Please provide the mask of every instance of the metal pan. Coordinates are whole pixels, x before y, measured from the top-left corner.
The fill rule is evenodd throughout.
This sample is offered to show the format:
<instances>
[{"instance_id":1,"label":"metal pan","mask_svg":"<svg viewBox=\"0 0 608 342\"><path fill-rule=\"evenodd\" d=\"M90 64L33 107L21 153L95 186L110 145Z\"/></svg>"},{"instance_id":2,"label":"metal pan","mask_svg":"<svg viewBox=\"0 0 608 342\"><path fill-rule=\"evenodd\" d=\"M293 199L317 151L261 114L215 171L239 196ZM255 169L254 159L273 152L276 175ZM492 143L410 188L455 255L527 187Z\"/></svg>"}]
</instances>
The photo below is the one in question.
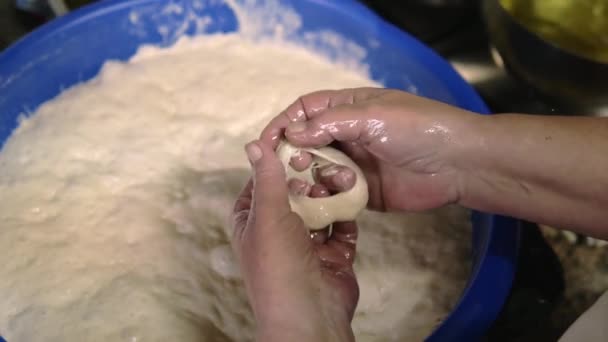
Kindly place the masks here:
<instances>
[{"instance_id":1,"label":"metal pan","mask_svg":"<svg viewBox=\"0 0 608 342\"><path fill-rule=\"evenodd\" d=\"M608 64L604 63L567 51L544 39L521 24L509 13L502 6L498 0L484 0L482 4L482 11L491 41L498 52L504 65L511 74L533 88L559 105L563 109L583 115L608 115Z\"/></svg>"}]
</instances>

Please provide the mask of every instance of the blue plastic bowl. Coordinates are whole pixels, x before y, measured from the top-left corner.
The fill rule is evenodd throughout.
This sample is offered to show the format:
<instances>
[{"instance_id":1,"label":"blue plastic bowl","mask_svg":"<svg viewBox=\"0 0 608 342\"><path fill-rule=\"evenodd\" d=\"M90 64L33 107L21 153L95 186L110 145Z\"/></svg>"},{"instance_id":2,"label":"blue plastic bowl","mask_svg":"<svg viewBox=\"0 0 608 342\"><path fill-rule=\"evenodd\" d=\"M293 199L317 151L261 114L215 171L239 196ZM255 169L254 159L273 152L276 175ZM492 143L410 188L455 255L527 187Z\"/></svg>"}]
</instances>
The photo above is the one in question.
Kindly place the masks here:
<instances>
[{"instance_id":1,"label":"blue plastic bowl","mask_svg":"<svg viewBox=\"0 0 608 342\"><path fill-rule=\"evenodd\" d=\"M202 15L211 15L214 20L206 29L206 33L235 31L239 27L232 9L217 1L198 0L202 7L193 6L193 0L106 0L78 10L45 25L12 46L0 56L0 144L5 141L17 124L17 118L21 113L34 111L40 104L58 95L61 90L94 77L104 62L110 59L125 60L132 56L141 44L171 45L183 28L184 14L174 13L163 15L161 9L169 3L180 4ZM286 0L281 3L293 8L302 18L302 26L296 35L323 30L330 30L350 39L369 51L364 62L369 64L372 76L386 86L410 91L486 115L488 109L473 89L453 70L449 64L417 40L384 21L358 2L349 0ZM428 339L428 341L475 341L481 338L497 317L509 294L514 276L519 244L520 224L514 219L478 212L472 215L473 227L473 260L471 277L459 302L453 311ZM140 14L137 29L133 29L130 15L134 9ZM173 35L161 35L158 30L158 24L166 24ZM195 27L186 25L182 34L195 34Z\"/></svg>"}]
</instances>

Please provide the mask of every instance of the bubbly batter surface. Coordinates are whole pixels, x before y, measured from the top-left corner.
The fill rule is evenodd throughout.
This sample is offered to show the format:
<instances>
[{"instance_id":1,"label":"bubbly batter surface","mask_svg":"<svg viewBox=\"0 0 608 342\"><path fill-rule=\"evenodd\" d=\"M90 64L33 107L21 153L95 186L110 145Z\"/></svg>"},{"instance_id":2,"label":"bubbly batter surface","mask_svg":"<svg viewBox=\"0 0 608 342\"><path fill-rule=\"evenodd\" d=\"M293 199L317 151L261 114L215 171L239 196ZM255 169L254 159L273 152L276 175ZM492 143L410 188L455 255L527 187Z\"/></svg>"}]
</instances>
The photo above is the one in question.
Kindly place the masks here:
<instances>
[{"instance_id":1,"label":"bubbly batter surface","mask_svg":"<svg viewBox=\"0 0 608 342\"><path fill-rule=\"evenodd\" d=\"M95 79L72 88L40 107L32 116L23 120L0 154L0 327L0 332L9 342L122 341L247 341L253 337L253 320L229 245L227 218L235 198L250 173L242 145L257 136L265 124L298 96L317 89L378 86L364 75L350 71L302 48L276 43L254 43L236 34L183 39L170 49L144 48L128 63L109 62ZM362 292L354 326L358 341L420 341L451 308L459 296L468 273L469 228L467 211L454 207L416 215L363 213L360 222L360 237L356 268Z\"/></svg>"}]
</instances>

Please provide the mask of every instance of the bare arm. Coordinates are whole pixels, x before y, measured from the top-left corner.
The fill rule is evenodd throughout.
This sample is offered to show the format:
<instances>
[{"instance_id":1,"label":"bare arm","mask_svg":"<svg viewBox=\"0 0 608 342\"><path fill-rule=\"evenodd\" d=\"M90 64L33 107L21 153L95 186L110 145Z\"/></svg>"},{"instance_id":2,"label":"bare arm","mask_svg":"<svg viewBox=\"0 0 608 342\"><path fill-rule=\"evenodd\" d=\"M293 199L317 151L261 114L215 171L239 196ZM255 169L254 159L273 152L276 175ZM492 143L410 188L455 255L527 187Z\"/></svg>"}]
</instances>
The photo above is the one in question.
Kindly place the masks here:
<instances>
[{"instance_id":1,"label":"bare arm","mask_svg":"<svg viewBox=\"0 0 608 342\"><path fill-rule=\"evenodd\" d=\"M456 203L478 210L502 214L575 231L599 238L608 239L608 137L608 118L528 115L519 114L479 115L448 105L396 90L372 88L357 88L312 93L301 97L270 123L262 134L262 139L273 145L284 131L287 140L297 146L310 147L337 144L364 169L370 192L370 209L419 211Z\"/></svg>"},{"instance_id":2,"label":"bare arm","mask_svg":"<svg viewBox=\"0 0 608 342\"><path fill-rule=\"evenodd\" d=\"M571 229L600 238L608 238L608 118L567 117L503 114L479 118L473 125L471 138L464 150L458 166L463 171L459 203L472 208L513 216L558 227Z\"/></svg>"}]
</instances>

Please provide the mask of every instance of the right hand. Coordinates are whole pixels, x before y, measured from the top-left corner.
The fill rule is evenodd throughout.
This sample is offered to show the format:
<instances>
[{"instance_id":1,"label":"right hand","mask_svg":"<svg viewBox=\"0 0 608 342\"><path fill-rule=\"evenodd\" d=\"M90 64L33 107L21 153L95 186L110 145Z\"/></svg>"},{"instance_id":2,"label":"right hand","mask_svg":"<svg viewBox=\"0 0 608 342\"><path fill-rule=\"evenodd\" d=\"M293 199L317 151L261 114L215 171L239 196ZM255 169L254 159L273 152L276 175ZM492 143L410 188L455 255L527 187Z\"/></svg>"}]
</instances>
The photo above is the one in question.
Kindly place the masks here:
<instances>
[{"instance_id":1,"label":"right hand","mask_svg":"<svg viewBox=\"0 0 608 342\"><path fill-rule=\"evenodd\" d=\"M357 88L353 89L319 91L301 97L271 121L262 133L261 139L275 148L283 135L292 144L299 147L317 147L334 144L353 159L362 169L367 179L370 193L369 208L377 210L398 210L419 211L458 202L462 192L462 178L459 170L460 156L471 138L467 124L478 115L438 102L395 90L376 88ZM297 160L292 160L292 164L300 164L300 168L310 163L310 155L304 154Z\"/></svg>"},{"instance_id":2,"label":"right hand","mask_svg":"<svg viewBox=\"0 0 608 342\"><path fill-rule=\"evenodd\" d=\"M288 197L289 192L312 197L326 197L330 192L321 184L309 185L294 181L287 183L284 167L276 154L267 144L257 141L247 145L246 150L252 166L253 176L236 201L233 214L233 232L232 245L240 265L246 290L256 319L257 341L354 341L351 323L359 296L359 290L353 269L353 264L356 252L357 227L354 222L340 222L333 225L333 234L329 237L321 231L311 236L303 221L290 207Z\"/></svg>"}]
</instances>

